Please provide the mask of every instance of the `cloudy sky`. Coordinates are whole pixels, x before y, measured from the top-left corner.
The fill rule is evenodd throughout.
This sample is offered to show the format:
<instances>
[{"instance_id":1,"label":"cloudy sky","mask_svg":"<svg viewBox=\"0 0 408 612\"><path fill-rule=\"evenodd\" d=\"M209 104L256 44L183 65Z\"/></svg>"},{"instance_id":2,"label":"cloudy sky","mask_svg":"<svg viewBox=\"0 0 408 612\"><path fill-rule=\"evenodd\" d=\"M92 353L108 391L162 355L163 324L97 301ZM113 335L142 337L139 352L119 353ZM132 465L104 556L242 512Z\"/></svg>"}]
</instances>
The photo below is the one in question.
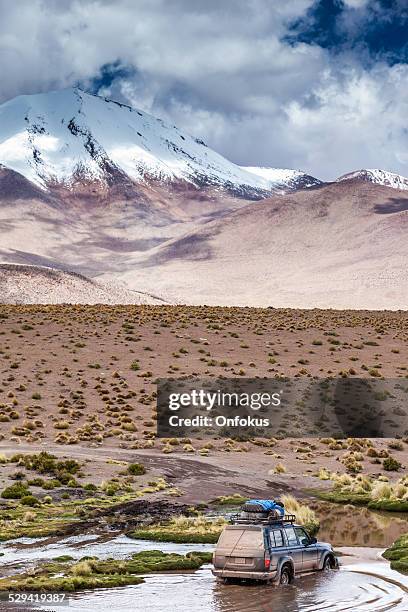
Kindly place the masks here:
<instances>
[{"instance_id":1,"label":"cloudy sky","mask_svg":"<svg viewBox=\"0 0 408 612\"><path fill-rule=\"evenodd\" d=\"M0 102L20 94L42 92L74 85L124 101L166 119L206 141L208 145L239 164L298 168L324 179L330 179L353 169L378 167L408 175L408 0L151 0L0 0Z\"/></svg>"}]
</instances>

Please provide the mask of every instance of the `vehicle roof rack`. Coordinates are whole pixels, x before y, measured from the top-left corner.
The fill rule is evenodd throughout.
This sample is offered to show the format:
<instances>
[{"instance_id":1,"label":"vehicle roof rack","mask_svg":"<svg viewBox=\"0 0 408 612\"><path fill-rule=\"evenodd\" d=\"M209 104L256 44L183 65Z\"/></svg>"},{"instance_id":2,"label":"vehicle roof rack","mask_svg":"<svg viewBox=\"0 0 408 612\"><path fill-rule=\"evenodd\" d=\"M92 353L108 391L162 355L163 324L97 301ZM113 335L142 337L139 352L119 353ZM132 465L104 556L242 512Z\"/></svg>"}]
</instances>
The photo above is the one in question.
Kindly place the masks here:
<instances>
[{"instance_id":1,"label":"vehicle roof rack","mask_svg":"<svg viewBox=\"0 0 408 612\"><path fill-rule=\"evenodd\" d=\"M257 524L270 525L275 525L294 524L296 521L296 515L286 515L283 517L278 518L274 517L270 517L258 518L254 517L253 519L249 518L242 518L239 514L235 514L230 516L231 524L253 525Z\"/></svg>"}]
</instances>

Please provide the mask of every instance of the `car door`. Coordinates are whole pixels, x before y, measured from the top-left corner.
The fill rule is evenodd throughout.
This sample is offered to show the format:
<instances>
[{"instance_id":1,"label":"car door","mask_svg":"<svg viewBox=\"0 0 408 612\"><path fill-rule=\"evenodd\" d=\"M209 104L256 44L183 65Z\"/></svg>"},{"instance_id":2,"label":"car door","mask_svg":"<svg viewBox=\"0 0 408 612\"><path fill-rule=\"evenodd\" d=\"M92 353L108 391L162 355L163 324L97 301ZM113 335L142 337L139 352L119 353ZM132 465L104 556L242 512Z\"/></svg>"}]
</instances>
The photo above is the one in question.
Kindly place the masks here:
<instances>
[{"instance_id":1,"label":"car door","mask_svg":"<svg viewBox=\"0 0 408 612\"><path fill-rule=\"evenodd\" d=\"M290 526L285 528L284 532L286 536L289 557L290 556L293 560L295 572L301 572L303 567L303 549L304 547L299 541L294 527Z\"/></svg>"},{"instance_id":2,"label":"car door","mask_svg":"<svg viewBox=\"0 0 408 612\"><path fill-rule=\"evenodd\" d=\"M283 535L282 529L278 528L273 529L269 530L269 546L271 562L271 571L276 571L278 564L280 558L287 553L286 542Z\"/></svg>"},{"instance_id":3,"label":"car door","mask_svg":"<svg viewBox=\"0 0 408 612\"><path fill-rule=\"evenodd\" d=\"M304 529L300 527L295 527L295 531L299 541L302 547L302 570L305 571L316 569L318 557L317 545L312 543L310 537Z\"/></svg>"}]
</instances>

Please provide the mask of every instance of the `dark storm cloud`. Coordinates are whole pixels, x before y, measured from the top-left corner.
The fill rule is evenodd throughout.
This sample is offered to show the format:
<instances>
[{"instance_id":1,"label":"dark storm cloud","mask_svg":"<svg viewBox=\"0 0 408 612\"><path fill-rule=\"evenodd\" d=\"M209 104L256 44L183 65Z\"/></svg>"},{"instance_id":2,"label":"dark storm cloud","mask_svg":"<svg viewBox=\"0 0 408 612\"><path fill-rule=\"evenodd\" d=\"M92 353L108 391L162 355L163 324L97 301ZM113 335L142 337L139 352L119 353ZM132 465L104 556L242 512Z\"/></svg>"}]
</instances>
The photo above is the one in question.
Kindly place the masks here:
<instances>
[{"instance_id":1,"label":"dark storm cloud","mask_svg":"<svg viewBox=\"0 0 408 612\"><path fill-rule=\"evenodd\" d=\"M391 65L408 61L408 5L406 0L373 0L369 2L364 0L315 0L310 8L300 17L295 19L289 26L289 32L285 39L294 45L303 42L309 44L316 44L337 54L346 50L358 52L361 60L370 62L382 60Z\"/></svg>"},{"instance_id":2,"label":"dark storm cloud","mask_svg":"<svg viewBox=\"0 0 408 612\"><path fill-rule=\"evenodd\" d=\"M352 0L319 2L312 0L287 0L283 3L266 0L104 0L21 0L17 3L0 0L0 102L21 93L31 93L80 84L86 88L143 108L202 138L212 147L236 162L247 165L270 165L301 168L322 178L328 178L358 167L381 167L407 174L408 153L406 145L408 70L404 60L404 42L400 25L405 22L404 2ZM375 33L375 26L383 34L380 41ZM393 36L400 42L392 47ZM374 14L376 26L371 23Z\"/></svg>"},{"instance_id":3,"label":"dark storm cloud","mask_svg":"<svg viewBox=\"0 0 408 612\"><path fill-rule=\"evenodd\" d=\"M90 85L92 92L97 94L101 89L111 87L116 80L131 79L136 78L137 70L132 66L123 66L120 61L116 59L116 61L102 65L98 72L98 75L91 80Z\"/></svg>"}]
</instances>

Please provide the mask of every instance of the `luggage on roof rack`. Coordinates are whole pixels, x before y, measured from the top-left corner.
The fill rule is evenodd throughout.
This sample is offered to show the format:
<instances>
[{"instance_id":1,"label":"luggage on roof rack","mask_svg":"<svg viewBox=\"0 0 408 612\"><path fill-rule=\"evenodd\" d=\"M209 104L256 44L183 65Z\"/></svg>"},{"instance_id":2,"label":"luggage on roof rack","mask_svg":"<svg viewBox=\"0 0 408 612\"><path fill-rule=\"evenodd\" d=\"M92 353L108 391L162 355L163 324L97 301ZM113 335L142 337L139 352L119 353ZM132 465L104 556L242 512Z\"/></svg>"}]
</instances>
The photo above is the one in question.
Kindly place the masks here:
<instances>
[{"instance_id":1,"label":"luggage on roof rack","mask_svg":"<svg viewBox=\"0 0 408 612\"><path fill-rule=\"evenodd\" d=\"M282 525L286 523L291 524L296 523L296 515L285 515L282 517L276 518L269 516L265 516L262 518L258 518L255 513L251 516L247 517L243 517L241 512L240 514L231 515L230 519L232 524L241 525L252 525L256 524L271 525Z\"/></svg>"},{"instance_id":2,"label":"luggage on roof rack","mask_svg":"<svg viewBox=\"0 0 408 612\"><path fill-rule=\"evenodd\" d=\"M279 518L284 517L284 505L274 500L256 499L251 499L244 503L241 509L244 518L257 518L259 519L268 517Z\"/></svg>"},{"instance_id":3,"label":"luggage on roof rack","mask_svg":"<svg viewBox=\"0 0 408 612\"><path fill-rule=\"evenodd\" d=\"M284 505L283 504L272 499L250 499L242 505L240 514L231 515L231 522L235 524L245 524L249 525L260 524L274 524L272 523L282 524L288 522L292 523L296 521L295 515L285 515Z\"/></svg>"}]
</instances>

